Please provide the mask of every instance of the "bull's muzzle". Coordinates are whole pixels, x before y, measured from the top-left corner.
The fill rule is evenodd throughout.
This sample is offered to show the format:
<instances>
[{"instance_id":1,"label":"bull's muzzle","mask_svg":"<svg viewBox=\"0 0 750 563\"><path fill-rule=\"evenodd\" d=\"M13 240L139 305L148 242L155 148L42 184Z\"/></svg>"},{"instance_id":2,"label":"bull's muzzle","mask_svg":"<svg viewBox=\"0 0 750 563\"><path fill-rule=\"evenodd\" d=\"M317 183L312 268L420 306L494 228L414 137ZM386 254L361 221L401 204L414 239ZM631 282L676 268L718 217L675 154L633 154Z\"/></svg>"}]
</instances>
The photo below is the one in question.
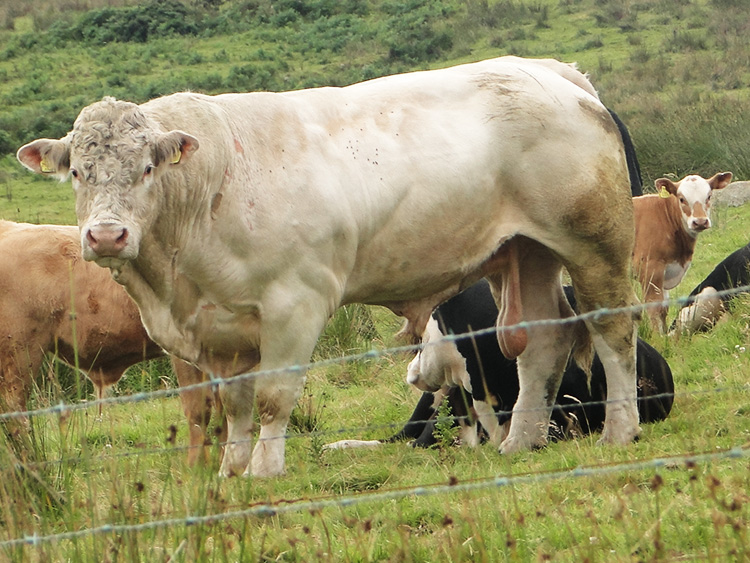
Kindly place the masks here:
<instances>
[{"instance_id":1,"label":"bull's muzzle","mask_svg":"<svg viewBox=\"0 0 750 563\"><path fill-rule=\"evenodd\" d=\"M103 223L88 228L85 233L85 239L90 250L99 258L104 258L109 257L118 258L127 245L129 233L127 229L121 225L110 223Z\"/></svg>"}]
</instances>

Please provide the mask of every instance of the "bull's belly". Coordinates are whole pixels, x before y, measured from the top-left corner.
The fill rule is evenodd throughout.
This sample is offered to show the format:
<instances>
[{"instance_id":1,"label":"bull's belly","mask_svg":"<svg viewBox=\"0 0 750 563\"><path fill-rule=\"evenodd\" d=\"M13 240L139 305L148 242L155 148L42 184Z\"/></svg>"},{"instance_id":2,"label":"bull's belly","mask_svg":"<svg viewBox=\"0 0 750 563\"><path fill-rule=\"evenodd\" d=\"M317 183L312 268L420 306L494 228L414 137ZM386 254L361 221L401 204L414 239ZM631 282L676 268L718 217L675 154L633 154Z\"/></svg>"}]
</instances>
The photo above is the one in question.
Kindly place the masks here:
<instances>
[{"instance_id":1,"label":"bull's belly","mask_svg":"<svg viewBox=\"0 0 750 563\"><path fill-rule=\"evenodd\" d=\"M533 234L534 225L519 212L513 220L508 220L506 216L513 208L507 205L507 209L495 207L484 217L475 216L474 221L461 222L452 228L445 227L443 232L430 235L422 235L427 229L417 230L420 235L410 239L386 240L359 250L355 266L346 283L346 302L356 301L374 304L397 301L419 300L442 292L449 288L465 287L481 278L483 267L497 255L497 250L509 239L517 234Z\"/></svg>"}]
</instances>

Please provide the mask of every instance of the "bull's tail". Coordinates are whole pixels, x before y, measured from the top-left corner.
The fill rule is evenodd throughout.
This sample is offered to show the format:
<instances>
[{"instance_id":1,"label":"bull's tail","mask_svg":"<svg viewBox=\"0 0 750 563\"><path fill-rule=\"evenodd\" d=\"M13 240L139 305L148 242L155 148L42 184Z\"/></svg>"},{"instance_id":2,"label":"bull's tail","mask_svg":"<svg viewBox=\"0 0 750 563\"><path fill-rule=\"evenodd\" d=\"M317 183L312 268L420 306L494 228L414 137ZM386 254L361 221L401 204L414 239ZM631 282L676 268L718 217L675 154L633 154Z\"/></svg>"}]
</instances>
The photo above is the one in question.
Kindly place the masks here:
<instances>
[{"instance_id":1,"label":"bull's tail","mask_svg":"<svg viewBox=\"0 0 750 563\"><path fill-rule=\"evenodd\" d=\"M576 321L573 326L574 338L571 356L579 368L583 370L587 377L587 383L590 387L591 372L591 368L594 358L595 353L592 339L588 329L583 321Z\"/></svg>"},{"instance_id":2,"label":"bull's tail","mask_svg":"<svg viewBox=\"0 0 750 563\"><path fill-rule=\"evenodd\" d=\"M590 384L591 372L591 368L595 353L593 343L590 332L584 322L579 320L574 322L571 326L573 337L571 356L578 367L585 372ZM560 304L560 313L563 318L569 317L571 312L578 315L577 303L571 286L565 286L564 291L567 301Z\"/></svg>"}]
</instances>

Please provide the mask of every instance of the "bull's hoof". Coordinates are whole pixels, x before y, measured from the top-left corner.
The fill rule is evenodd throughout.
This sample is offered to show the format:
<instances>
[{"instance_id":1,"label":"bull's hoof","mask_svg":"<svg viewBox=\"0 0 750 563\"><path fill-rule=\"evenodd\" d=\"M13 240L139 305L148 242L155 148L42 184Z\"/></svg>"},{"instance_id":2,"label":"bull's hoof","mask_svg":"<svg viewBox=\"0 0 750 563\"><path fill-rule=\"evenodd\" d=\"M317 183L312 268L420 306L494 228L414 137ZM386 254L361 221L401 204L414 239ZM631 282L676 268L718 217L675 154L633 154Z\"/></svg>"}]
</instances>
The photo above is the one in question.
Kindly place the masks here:
<instances>
[{"instance_id":1,"label":"bull's hoof","mask_svg":"<svg viewBox=\"0 0 750 563\"><path fill-rule=\"evenodd\" d=\"M516 438L509 436L500 444L499 453L505 455L514 454L519 452L540 449L546 447L547 443L546 439L537 440Z\"/></svg>"},{"instance_id":2,"label":"bull's hoof","mask_svg":"<svg viewBox=\"0 0 750 563\"><path fill-rule=\"evenodd\" d=\"M636 441L638 441L641 430L639 426L635 430L627 431L620 430L616 431L610 431L606 428L603 430L602 435L597 442L597 445L604 445L608 444L617 445L627 445Z\"/></svg>"},{"instance_id":3,"label":"bull's hoof","mask_svg":"<svg viewBox=\"0 0 750 563\"><path fill-rule=\"evenodd\" d=\"M237 448L235 444L235 447L229 446L226 448L219 472L219 477L232 477L243 474L247 469L250 459L249 452L242 448Z\"/></svg>"}]
</instances>

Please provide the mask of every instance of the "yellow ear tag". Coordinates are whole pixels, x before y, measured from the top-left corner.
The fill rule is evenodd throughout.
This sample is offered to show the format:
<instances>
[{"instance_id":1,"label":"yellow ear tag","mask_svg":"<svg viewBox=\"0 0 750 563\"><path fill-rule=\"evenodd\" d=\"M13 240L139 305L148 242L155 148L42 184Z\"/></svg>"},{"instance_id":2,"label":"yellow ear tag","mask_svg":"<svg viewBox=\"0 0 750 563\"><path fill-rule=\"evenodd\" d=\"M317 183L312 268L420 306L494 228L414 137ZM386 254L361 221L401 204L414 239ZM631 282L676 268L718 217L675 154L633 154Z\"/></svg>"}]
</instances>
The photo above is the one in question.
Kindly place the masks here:
<instances>
[{"instance_id":1,"label":"yellow ear tag","mask_svg":"<svg viewBox=\"0 0 750 563\"><path fill-rule=\"evenodd\" d=\"M53 168L50 166L49 162L46 158L42 158L39 164L41 172L46 173L50 173L54 172Z\"/></svg>"},{"instance_id":2,"label":"yellow ear tag","mask_svg":"<svg viewBox=\"0 0 750 563\"><path fill-rule=\"evenodd\" d=\"M671 194L667 191L666 187L662 186L660 192L659 191L659 196L662 198L669 198Z\"/></svg>"},{"instance_id":3,"label":"yellow ear tag","mask_svg":"<svg viewBox=\"0 0 750 563\"><path fill-rule=\"evenodd\" d=\"M176 164L180 162L182 154L180 150L177 150L173 155L171 160L170 161L171 164Z\"/></svg>"}]
</instances>

